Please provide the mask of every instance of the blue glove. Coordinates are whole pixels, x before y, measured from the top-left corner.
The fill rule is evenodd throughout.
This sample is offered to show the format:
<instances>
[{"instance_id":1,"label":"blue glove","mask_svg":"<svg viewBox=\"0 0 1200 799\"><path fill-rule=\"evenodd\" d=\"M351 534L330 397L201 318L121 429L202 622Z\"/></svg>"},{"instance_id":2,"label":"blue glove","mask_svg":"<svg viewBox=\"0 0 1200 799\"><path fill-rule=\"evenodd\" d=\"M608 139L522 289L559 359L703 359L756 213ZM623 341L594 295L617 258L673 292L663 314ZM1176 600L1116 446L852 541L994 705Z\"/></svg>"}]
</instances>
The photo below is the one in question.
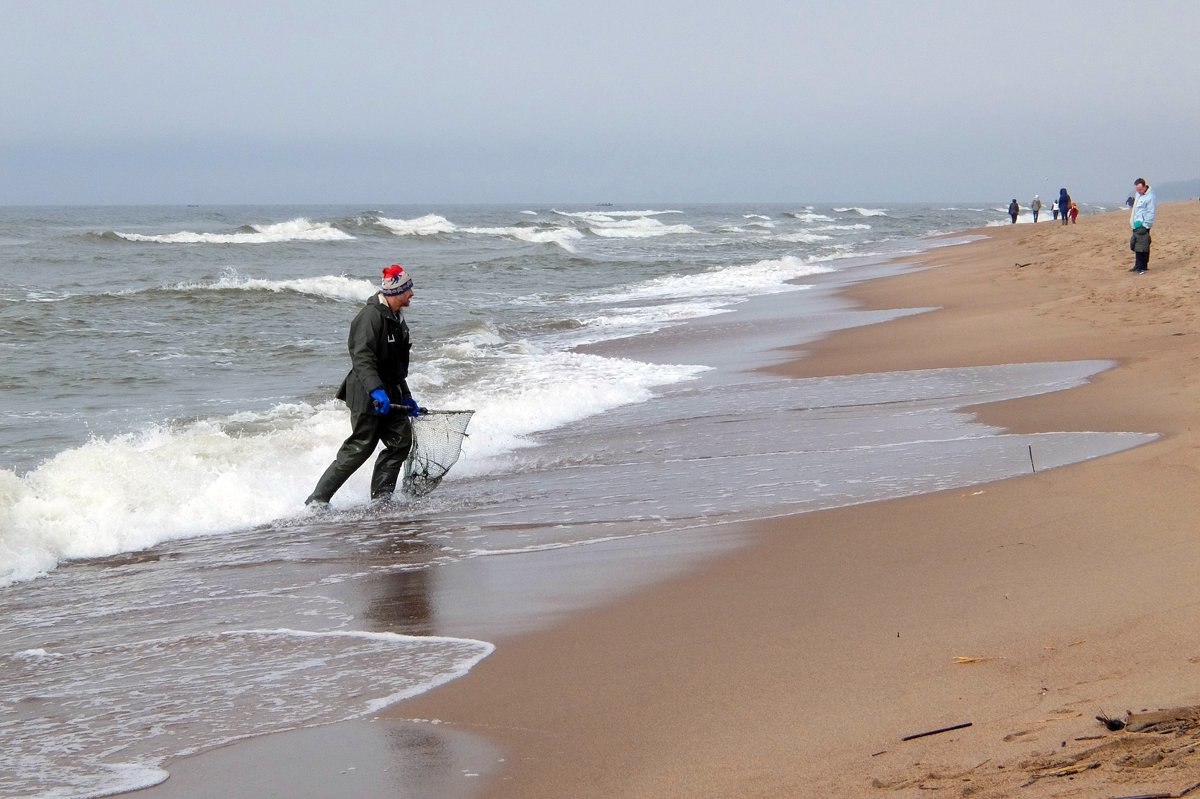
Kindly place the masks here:
<instances>
[{"instance_id":1,"label":"blue glove","mask_svg":"<svg viewBox=\"0 0 1200 799\"><path fill-rule=\"evenodd\" d=\"M382 388L378 388L370 392L370 393L378 413L386 415L391 410L391 404L386 391Z\"/></svg>"},{"instance_id":2,"label":"blue glove","mask_svg":"<svg viewBox=\"0 0 1200 799\"><path fill-rule=\"evenodd\" d=\"M1145 226L1140 219L1133 222L1133 229L1139 229Z\"/></svg>"},{"instance_id":3,"label":"blue glove","mask_svg":"<svg viewBox=\"0 0 1200 799\"><path fill-rule=\"evenodd\" d=\"M420 415L423 411L413 397L409 396L403 398L399 403L408 408L408 415L414 417Z\"/></svg>"}]
</instances>

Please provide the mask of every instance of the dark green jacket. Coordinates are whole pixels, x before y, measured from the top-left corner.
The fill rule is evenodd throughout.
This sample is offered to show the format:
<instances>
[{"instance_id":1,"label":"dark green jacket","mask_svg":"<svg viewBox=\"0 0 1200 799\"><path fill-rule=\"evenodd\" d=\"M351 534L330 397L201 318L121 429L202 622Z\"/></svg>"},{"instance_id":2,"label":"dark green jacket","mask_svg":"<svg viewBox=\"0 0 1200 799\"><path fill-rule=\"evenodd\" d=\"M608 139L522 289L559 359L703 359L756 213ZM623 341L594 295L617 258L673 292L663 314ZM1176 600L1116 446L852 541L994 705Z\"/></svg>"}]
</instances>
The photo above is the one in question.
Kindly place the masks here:
<instances>
[{"instance_id":1,"label":"dark green jacket","mask_svg":"<svg viewBox=\"0 0 1200 799\"><path fill-rule=\"evenodd\" d=\"M394 314L382 300L382 295L376 294L362 308L351 323L348 339L348 346L352 367L337 392L337 397L345 401L353 413L363 413L374 410L370 392L380 387L384 388L393 404L411 395L406 383L411 345L408 326L400 314Z\"/></svg>"},{"instance_id":2,"label":"dark green jacket","mask_svg":"<svg viewBox=\"0 0 1200 799\"><path fill-rule=\"evenodd\" d=\"M1135 252L1149 253L1151 242L1150 228L1145 227L1133 229L1131 234L1130 245L1130 249Z\"/></svg>"}]
</instances>

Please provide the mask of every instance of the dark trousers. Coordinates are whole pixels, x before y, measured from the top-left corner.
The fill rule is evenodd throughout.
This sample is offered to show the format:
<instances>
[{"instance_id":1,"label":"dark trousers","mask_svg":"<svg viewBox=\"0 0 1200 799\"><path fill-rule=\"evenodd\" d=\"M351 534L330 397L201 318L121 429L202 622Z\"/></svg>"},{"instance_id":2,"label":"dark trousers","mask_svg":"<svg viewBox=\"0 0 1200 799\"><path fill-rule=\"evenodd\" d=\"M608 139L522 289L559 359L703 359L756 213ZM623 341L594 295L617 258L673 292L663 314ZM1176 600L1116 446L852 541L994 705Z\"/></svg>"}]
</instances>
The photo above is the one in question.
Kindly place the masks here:
<instances>
[{"instance_id":1,"label":"dark trousers","mask_svg":"<svg viewBox=\"0 0 1200 799\"><path fill-rule=\"evenodd\" d=\"M380 440L384 445L375 463L371 483L371 498L376 499L394 493L399 475L411 447L412 435L410 419L403 411L396 409L385 415L375 413L351 414L352 433L342 444L334 460L324 472L306 503L317 501L328 503L340 487L371 456Z\"/></svg>"},{"instance_id":2,"label":"dark trousers","mask_svg":"<svg viewBox=\"0 0 1200 799\"><path fill-rule=\"evenodd\" d=\"M1145 252L1134 252L1135 260L1134 267L1136 270L1143 271L1147 270L1149 261L1150 254L1148 250Z\"/></svg>"}]
</instances>

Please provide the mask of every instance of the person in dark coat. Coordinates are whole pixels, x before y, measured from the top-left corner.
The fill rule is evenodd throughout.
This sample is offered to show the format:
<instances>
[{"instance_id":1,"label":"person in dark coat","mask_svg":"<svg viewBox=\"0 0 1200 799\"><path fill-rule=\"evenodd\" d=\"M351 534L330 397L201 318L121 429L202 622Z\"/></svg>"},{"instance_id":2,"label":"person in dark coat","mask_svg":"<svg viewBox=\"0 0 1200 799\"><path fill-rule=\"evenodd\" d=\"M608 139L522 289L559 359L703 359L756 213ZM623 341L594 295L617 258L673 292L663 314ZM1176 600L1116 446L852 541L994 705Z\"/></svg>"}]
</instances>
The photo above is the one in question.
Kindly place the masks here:
<instances>
[{"instance_id":1,"label":"person in dark coat","mask_svg":"<svg viewBox=\"0 0 1200 799\"><path fill-rule=\"evenodd\" d=\"M1017 199L1013 198L1008 208L1008 212L1012 220L1012 224L1016 224L1020 209Z\"/></svg>"},{"instance_id":2,"label":"person in dark coat","mask_svg":"<svg viewBox=\"0 0 1200 799\"><path fill-rule=\"evenodd\" d=\"M394 493L399 475L413 442L410 417L421 414L422 410L412 396L406 383L411 345L409 330L402 313L413 297L413 280L401 265L394 264L384 269L380 289L360 310L351 323L347 344L352 366L336 394L350 408L352 431L306 501L306 505L327 505L340 487L371 456L380 440L385 444L375 463L370 490L372 499L388 498Z\"/></svg>"},{"instance_id":3,"label":"person in dark coat","mask_svg":"<svg viewBox=\"0 0 1200 799\"><path fill-rule=\"evenodd\" d=\"M1060 188L1060 192L1058 200L1058 206L1060 213L1062 224L1065 225L1069 223L1069 211L1072 200L1066 188Z\"/></svg>"}]
</instances>

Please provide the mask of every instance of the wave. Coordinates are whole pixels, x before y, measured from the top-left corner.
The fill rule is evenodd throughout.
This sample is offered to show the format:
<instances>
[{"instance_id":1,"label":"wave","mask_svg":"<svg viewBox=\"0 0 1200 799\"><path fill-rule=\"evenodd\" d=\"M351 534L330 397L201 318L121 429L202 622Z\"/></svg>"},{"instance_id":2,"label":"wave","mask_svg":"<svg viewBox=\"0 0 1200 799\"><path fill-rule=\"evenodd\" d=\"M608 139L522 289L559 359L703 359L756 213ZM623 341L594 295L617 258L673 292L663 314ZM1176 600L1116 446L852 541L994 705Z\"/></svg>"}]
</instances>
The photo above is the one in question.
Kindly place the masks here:
<instances>
[{"instance_id":1,"label":"wave","mask_svg":"<svg viewBox=\"0 0 1200 799\"><path fill-rule=\"evenodd\" d=\"M446 218L436 214L429 214L409 220L378 217L376 222L397 236L434 236L454 232L459 229Z\"/></svg>"},{"instance_id":2,"label":"wave","mask_svg":"<svg viewBox=\"0 0 1200 799\"><path fill-rule=\"evenodd\" d=\"M772 238L772 240L794 243L808 244L831 240L833 236L806 231L799 231L791 233L781 234Z\"/></svg>"},{"instance_id":3,"label":"wave","mask_svg":"<svg viewBox=\"0 0 1200 799\"><path fill-rule=\"evenodd\" d=\"M887 216L887 209L874 209L858 207L846 207L842 208L833 208L837 213L856 213L861 216L868 217Z\"/></svg>"},{"instance_id":4,"label":"wave","mask_svg":"<svg viewBox=\"0 0 1200 799\"><path fill-rule=\"evenodd\" d=\"M588 332L574 337L581 345L644 334L660 329L665 325L681 322L702 317L731 312L729 299L696 299L642 306L636 306L612 309L581 320L580 324Z\"/></svg>"},{"instance_id":5,"label":"wave","mask_svg":"<svg viewBox=\"0 0 1200 799\"><path fill-rule=\"evenodd\" d=\"M568 212L552 209L551 213L557 215L589 222L609 222L623 218L646 218L663 215L682 214L682 210L641 210L619 211L607 210L601 211Z\"/></svg>"},{"instance_id":6,"label":"wave","mask_svg":"<svg viewBox=\"0 0 1200 799\"><path fill-rule=\"evenodd\" d=\"M622 295L630 299L657 299L668 298L681 299L715 297L738 298L794 290L798 287L788 282L798 278L829 272L831 268L794 256L785 256L779 259L764 260L739 266L724 267L696 274L664 276L637 283L624 289ZM611 291L586 298L586 302L611 302Z\"/></svg>"},{"instance_id":7,"label":"wave","mask_svg":"<svg viewBox=\"0 0 1200 799\"><path fill-rule=\"evenodd\" d=\"M549 228L536 228L524 226L513 226L509 227L474 227L460 228L461 232L478 235L503 237L522 242L542 244L551 244L556 245L569 252L575 253L573 242L584 238L583 233L576 229L567 227Z\"/></svg>"},{"instance_id":8,"label":"wave","mask_svg":"<svg viewBox=\"0 0 1200 799\"><path fill-rule=\"evenodd\" d=\"M247 738L366 717L393 703L461 677L496 648L483 640L348 629L316 631L287 628L249 629L232 628L127 640L102 639L85 645L55 640L41 647L0 654L8 684L35 696L70 696L76 711L41 715L34 733L7 738L0 762L8 795L55 797L109 796L155 785L168 778L163 763L179 756L212 749ZM202 716L204 724L184 723Z\"/></svg>"},{"instance_id":9,"label":"wave","mask_svg":"<svg viewBox=\"0 0 1200 799\"><path fill-rule=\"evenodd\" d=\"M0 586L44 576L64 561L134 552L171 541L288 523L307 516L303 501L347 434L349 413L342 402L331 400L323 404L283 403L265 412L248 412L159 425L111 437L99 437L55 455L24 475L0 468ZM422 358L421 371L410 376L409 383L424 405L436 408L471 408L476 411L468 444L448 481L509 470L512 451L530 446L529 436L628 404L650 399L652 387L692 379L706 367L656 364L541 348L525 341L509 341L495 331L472 329ZM335 499L335 510L364 506L369 495L369 468L355 474Z\"/></svg>"},{"instance_id":10,"label":"wave","mask_svg":"<svg viewBox=\"0 0 1200 799\"><path fill-rule=\"evenodd\" d=\"M825 221L826 222L834 222L834 218L824 214L817 213L811 209L806 209L805 211L797 212L786 212L785 215L796 219L803 222L810 223Z\"/></svg>"},{"instance_id":11,"label":"wave","mask_svg":"<svg viewBox=\"0 0 1200 799\"><path fill-rule=\"evenodd\" d=\"M111 231L99 235L106 238L114 237L128 241L173 244L265 244L295 241L333 241L352 240L354 237L326 222L314 222L302 217L281 223L244 226L243 230L233 233L203 233L184 231L170 234L152 235Z\"/></svg>"},{"instance_id":12,"label":"wave","mask_svg":"<svg viewBox=\"0 0 1200 799\"><path fill-rule=\"evenodd\" d=\"M377 223L393 234L399 236L441 236L457 234L500 237L527 243L556 245L569 252L575 253L575 244L589 234L602 238L617 239L632 239L696 233L696 229L687 224L667 225L654 217L682 213L676 210L606 211L567 212L552 210L553 215L570 220L567 224L541 220L523 220L511 226L460 226L437 214L430 214L412 219L396 219L380 217ZM528 216L538 216L536 211L521 212Z\"/></svg>"},{"instance_id":13,"label":"wave","mask_svg":"<svg viewBox=\"0 0 1200 799\"><path fill-rule=\"evenodd\" d=\"M662 236L695 233L696 229L687 224L666 225L654 217L682 213L678 210L600 211L570 212L551 210L552 214L581 222L589 233L598 237L614 239L625 238L652 238Z\"/></svg>"},{"instance_id":14,"label":"wave","mask_svg":"<svg viewBox=\"0 0 1200 799\"><path fill-rule=\"evenodd\" d=\"M497 227L461 227L439 215L429 214L413 219L395 219L380 217L377 222L396 236L440 236L454 234L492 236L530 243L558 245L569 252L575 252L571 243L583 238L583 234L572 227L537 225L524 221L513 226Z\"/></svg>"},{"instance_id":15,"label":"wave","mask_svg":"<svg viewBox=\"0 0 1200 799\"><path fill-rule=\"evenodd\" d=\"M752 296L802 290L809 287L793 282L799 278L835 271L832 267L821 265L817 261L832 261L845 255L835 255L827 258L786 256L737 266L719 268L696 274L663 276L622 287L619 293L623 302L613 306L613 292L608 291L576 296L571 302L584 308L600 305L600 310L582 312L578 321L582 329L570 328L570 340L573 345L593 343L649 333L682 321L729 312L733 306Z\"/></svg>"},{"instance_id":16,"label":"wave","mask_svg":"<svg viewBox=\"0 0 1200 799\"><path fill-rule=\"evenodd\" d=\"M231 267L225 270L221 277L210 282L186 282L152 288L133 289L95 294L57 293L53 296L47 296L30 294L24 301L38 303L70 301L98 302L113 298L122 299L153 296L164 293L188 293L229 291L248 292L267 292L276 294L293 293L344 301L365 302L377 291L377 286L370 280L331 275L275 280L247 277Z\"/></svg>"},{"instance_id":17,"label":"wave","mask_svg":"<svg viewBox=\"0 0 1200 799\"><path fill-rule=\"evenodd\" d=\"M872 230L872 226L864 223L857 223L855 224L838 224L824 225L813 228L813 230L838 231Z\"/></svg>"},{"instance_id":18,"label":"wave","mask_svg":"<svg viewBox=\"0 0 1200 799\"><path fill-rule=\"evenodd\" d=\"M695 228L688 224L666 225L653 218L639 216L634 218L606 220L592 220L587 229L594 235L604 238L652 238L669 235L675 235L695 233Z\"/></svg>"},{"instance_id":19,"label":"wave","mask_svg":"<svg viewBox=\"0 0 1200 799\"><path fill-rule=\"evenodd\" d=\"M296 278L283 281L245 277L230 268L216 281L210 284L182 284L174 288L185 291L198 289L205 290L265 291L275 293L291 292L340 300L367 301L377 290L375 284L368 280L329 275L306 278Z\"/></svg>"}]
</instances>

